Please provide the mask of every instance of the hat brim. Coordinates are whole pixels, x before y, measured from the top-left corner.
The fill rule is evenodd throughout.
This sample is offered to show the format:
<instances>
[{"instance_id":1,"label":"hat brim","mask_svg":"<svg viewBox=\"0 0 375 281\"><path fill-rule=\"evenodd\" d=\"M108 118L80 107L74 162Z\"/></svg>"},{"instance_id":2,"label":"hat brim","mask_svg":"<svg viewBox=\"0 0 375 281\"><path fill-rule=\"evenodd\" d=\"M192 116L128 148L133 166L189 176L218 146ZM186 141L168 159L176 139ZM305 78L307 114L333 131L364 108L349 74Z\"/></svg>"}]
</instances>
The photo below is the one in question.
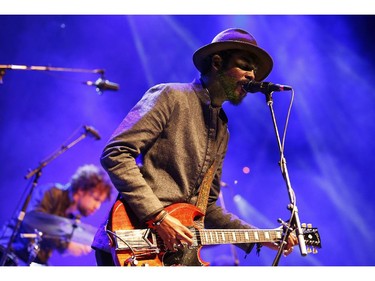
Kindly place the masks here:
<instances>
[{"instance_id":1,"label":"hat brim","mask_svg":"<svg viewBox=\"0 0 375 281\"><path fill-rule=\"evenodd\" d=\"M261 48L251 44L240 41L229 41L225 42L217 42L211 43L202 47L196 51L193 55L193 61L196 68L201 72L203 68L203 61L209 56L216 53L221 51L234 49L247 51L252 55L256 57L257 61L257 71L255 79L257 81L261 81L265 79L270 73L273 67L273 61L270 55L266 51Z\"/></svg>"}]
</instances>

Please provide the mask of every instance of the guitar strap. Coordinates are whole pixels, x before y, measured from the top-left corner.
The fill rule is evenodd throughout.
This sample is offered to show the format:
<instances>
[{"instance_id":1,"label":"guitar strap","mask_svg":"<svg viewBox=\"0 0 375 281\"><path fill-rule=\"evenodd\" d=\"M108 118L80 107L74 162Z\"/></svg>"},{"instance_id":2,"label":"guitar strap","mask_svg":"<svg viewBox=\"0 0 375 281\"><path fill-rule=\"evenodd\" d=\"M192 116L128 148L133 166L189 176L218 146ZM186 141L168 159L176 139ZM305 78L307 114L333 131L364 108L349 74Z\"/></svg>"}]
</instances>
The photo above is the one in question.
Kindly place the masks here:
<instances>
[{"instance_id":1,"label":"guitar strap","mask_svg":"<svg viewBox=\"0 0 375 281\"><path fill-rule=\"evenodd\" d=\"M206 213L208 201L210 190L216 170L217 170L217 159L215 159L215 160L207 171L199 188L199 192L198 197L196 204L196 207L204 214ZM204 216L203 216L198 219L199 224L200 222L202 226L203 228L203 224Z\"/></svg>"}]
</instances>

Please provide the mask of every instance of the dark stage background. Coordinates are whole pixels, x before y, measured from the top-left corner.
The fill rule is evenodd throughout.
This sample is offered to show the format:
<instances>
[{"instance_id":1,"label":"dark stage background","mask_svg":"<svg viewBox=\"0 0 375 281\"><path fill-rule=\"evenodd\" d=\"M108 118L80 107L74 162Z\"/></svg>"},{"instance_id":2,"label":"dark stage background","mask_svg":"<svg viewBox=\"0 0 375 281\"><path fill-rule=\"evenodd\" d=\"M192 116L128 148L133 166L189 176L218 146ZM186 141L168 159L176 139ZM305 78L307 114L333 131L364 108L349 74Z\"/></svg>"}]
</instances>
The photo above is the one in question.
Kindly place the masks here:
<instances>
[{"instance_id":1,"label":"dark stage background","mask_svg":"<svg viewBox=\"0 0 375 281\"><path fill-rule=\"evenodd\" d=\"M42 71L6 70L0 86L0 134L0 224L13 217L30 189L30 181L24 178L29 169L36 168L40 162L83 132L83 125L93 126L100 134L102 140L87 137L47 165L43 170L37 187L50 182L66 183L78 166L88 163L99 164L99 156L107 140L125 115L150 86L164 82L191 82L198 74L192 63L192 54L199 47L210 42L217 33L229 27L243 27L255 36L260 46L267 50L274 58L274 69L267 81L290 85L296 90L287 133L285 152L292 186L295 190L301 222L311 223L319 229L323 247L318 253L302 257L297 246L291 255L280 260L280 265L324 266L375 265L375 244L372 234L372 227L375 223L374 204L374 144L375 96L373 92L374 70L374 42L375 16L230 15L226 16L110 15L1 15L0 20L0 65L46 66L79 69L105 69L105 78L120 85L119 91L106 91L100 96L93 87L85 85L84 81L95 81L100 75L89 73ZM277 218L289 219L289 197L278 165L279 155L270 113L263 94L250 94L240 106L224 105L229 121L231 139L223 175L223 197L226 208L241 218L261 228L278 228ZM233 265L234 257L231 245L221 245L202 249L202 258L216 265ZM245 258L244 252L236 250L240 266L271 265L276 253L264 247L259 257L254 252ZM281 134L291 97L290 92L274 93L274 109ZM63 257L56 253L51 260L51 265L96 265L93 253L83 257ZM102 221L111 206L112 202L103 205L99 213L82 221L96 226Z\"/></svg>"}]
</instances>

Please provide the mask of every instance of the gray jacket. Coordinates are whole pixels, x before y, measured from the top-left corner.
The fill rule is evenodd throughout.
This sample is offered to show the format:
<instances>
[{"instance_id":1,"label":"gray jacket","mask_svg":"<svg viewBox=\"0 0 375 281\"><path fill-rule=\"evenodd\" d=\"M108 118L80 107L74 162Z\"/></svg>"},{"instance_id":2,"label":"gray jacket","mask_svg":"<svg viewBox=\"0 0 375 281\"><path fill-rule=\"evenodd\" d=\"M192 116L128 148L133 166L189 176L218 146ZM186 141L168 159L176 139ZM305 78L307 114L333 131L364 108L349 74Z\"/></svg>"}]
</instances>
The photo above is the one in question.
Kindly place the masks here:
<instances>
[{"instance_id":1,"label":"gray jacket","mask_svg":"<svg viewBox=\"0 0 375 281\"><path fill-rule=\"evenodd\" d=\"M229 136L226 115L222 108L213 108L210 104L210 100L207 90L203 88L199 80L195 80L191 83L173 83L157 85L148 90L142 98L127 115L116 130L105 147L100 161L108 173L115 187L140 221L146 221L166 206L176 203L188 203L195 204L202 179L216 157L219 163L210 192L208 205L205 217L205 228L229 229L248 228L254 228L230 214L225 214L222 208L216 204L219 195L222 170L222 166L227 148ZM108 244L102 226L93 243L94 249L106 249ZM250 245L242 244L241 248L248 250Z\"/></svg>"}]
</instances>

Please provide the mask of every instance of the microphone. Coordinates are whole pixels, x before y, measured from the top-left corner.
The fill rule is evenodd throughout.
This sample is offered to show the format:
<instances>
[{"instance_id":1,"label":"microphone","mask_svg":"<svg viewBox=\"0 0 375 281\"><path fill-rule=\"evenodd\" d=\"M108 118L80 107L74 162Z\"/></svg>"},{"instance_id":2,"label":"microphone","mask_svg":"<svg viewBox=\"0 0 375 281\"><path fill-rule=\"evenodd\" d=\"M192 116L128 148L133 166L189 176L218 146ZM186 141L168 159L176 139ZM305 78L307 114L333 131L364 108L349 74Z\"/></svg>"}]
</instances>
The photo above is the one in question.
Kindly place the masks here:
<instances>
[{"instance_id":1,"label":"microphone","mask_svg":"<svg viewBox=\"0 0 375 281\"><path fill-rule=\"evenodd\" d=\"M253 93L260 92L265 93L263 94L268 94L274 91L285 91L292 90L292 87L290 86L285 85L275 84L268 82L257 82L253 80L252 80L248 83L243 85L243 89L247 92Z\"/></svg>"},{"instance_id":2,"label":"microphone","mask_svg":"<svg viewBox=\"0 0 375 281\"><path fill-rule=\"evenodd\" d=\"M108 90L115 91L119 90L119 85L116 83L110 82L109 80L105 80L101 78L100 78L95 81L96 82L88 81L84 83L90 86L96 86L98 92L103 92L101 91Z\"/></svg>"},{"instance_id":3,"label":"microphone","mask_svg":"<svg viewBox=\"0 0 375 281\"><path fill-rule=\"evenodd\" d=\"M93 138L94 136L96 140L100 140L101 138L99 134L93 127L87 126L85 124L84 128L86 132L87 133L93 136Z\"/></svg>"}]
</instances>

